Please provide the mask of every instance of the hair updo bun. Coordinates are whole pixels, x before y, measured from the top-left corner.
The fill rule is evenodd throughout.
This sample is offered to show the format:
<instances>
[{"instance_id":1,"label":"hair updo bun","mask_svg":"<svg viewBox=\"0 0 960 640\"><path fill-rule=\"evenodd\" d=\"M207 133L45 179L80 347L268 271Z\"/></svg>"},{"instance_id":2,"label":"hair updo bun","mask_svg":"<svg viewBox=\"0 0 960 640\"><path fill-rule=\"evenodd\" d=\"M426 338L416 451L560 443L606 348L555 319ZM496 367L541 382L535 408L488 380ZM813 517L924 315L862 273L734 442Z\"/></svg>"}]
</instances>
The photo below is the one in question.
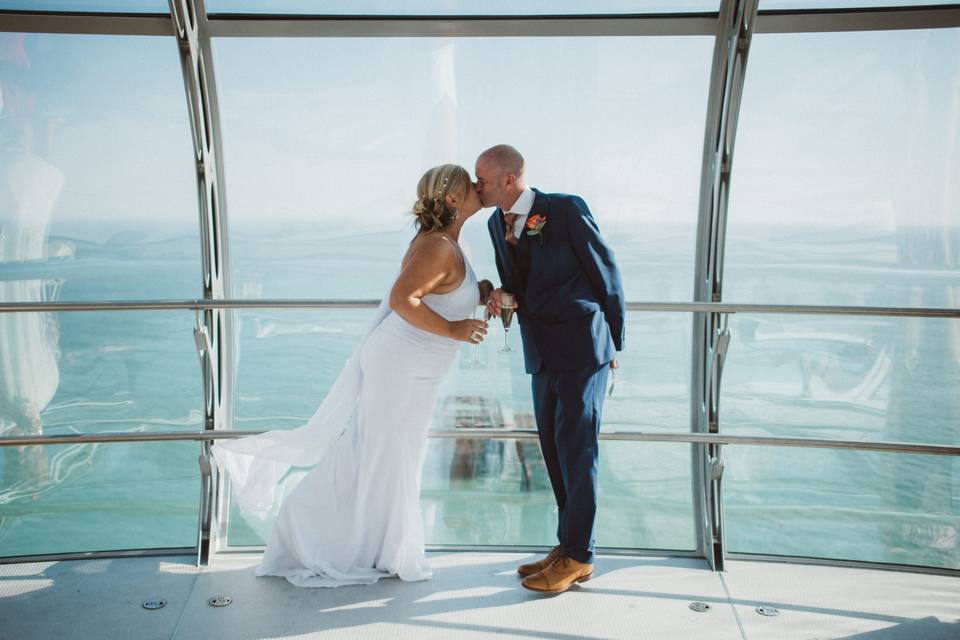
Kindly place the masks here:
<instances>
[{"instance_id":1,"label":"hair updo bun","mask_svg":"<svg viewBox=\"0 0 960 640\"><path fill-rule=\"evenodd\" d=\"M425 173L417 185L417 199L412 208L412 212L415 217L415 224L418 230L439 231L447 227L456 219L458 211L450 208L446 202L446 195L453 194L465 198L470 181L469 173L460 165L446 164L432 168Z\"/></svg>"}]
</instances>

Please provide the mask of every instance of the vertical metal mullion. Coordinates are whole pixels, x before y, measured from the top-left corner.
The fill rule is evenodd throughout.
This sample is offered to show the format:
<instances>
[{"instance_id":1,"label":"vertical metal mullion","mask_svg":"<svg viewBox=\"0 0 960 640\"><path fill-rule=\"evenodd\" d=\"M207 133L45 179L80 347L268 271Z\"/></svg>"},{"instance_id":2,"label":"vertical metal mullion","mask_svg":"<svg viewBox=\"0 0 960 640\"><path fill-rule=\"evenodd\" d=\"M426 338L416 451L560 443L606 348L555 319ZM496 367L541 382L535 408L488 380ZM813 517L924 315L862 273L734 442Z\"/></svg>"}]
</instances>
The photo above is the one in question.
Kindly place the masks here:
<instances>
[{"instance_id":1,"label":"vertical metal mullion","mask_svg":"<svg viewBox=\"0 0 960 640\"><path fill-rule=\"evenodd\" d=\"M218 178L222 174L216 142L219 134L219 120L211 96L215 94L212 75L201 45L206 33L202 0L168 0L180 54L186 96L192 129L198 185L198 198L202 268L202 291L204 300L225 299L225 289L222 214L222 192ZM203 369L204 399L204 430L222 429L225 422L224 402L226 397L224 379L227 357L224 335L226 310L208 309L199 315L195 335ZM201 473L201 495L198 519L198 564L208 564L211 548L215 548L218 479L210 460L211 440L201 444L199 462Z\"/></svg>"},{"instance_id":2,"label":"vertical metal mullion","mask_svg":"<svg viewBox=\"0 0 960 640\"><path fill-rule=\"evenodd\" d=\"M726 214L732 153L747 53L758 0L722 0L714 49L705 128L698 220L694 297L696 302L719 302L722 298L723 249L725 238ZM719 433L719 413L720 373L729 335L719 313L695 313L693 319L691 389L691 431ZM724 552L721 481L723 468L719 445L697 445L692 447L693 496L698 553L705 556L714 570L724 570Z\"/></svg>"},{"instance_id":3,"label":"vertical metal mullion","mask_svg":"<svg viewBox=\"0 0 960 640\"><path fill-rule=\"evenodd\" d=\"M232 292L232 283L224 159L219 101L211 40L209 33L205 0L194 0L199 24L198 35L200 50L205 66L208 106L213 127L212 152L218 160L215 167L217 190L217 212L219 257L221 265L220 278L224 292ZM222 428L233 424L234 402L234 369L237 333L235 329L237 310L223 310L221 317L223 330L219 333L220 375ZM217 475L212 486L211 506L213 519L210 533L211 545L210 552L214 553L220 550L226 537L229 514L227 499L228 493L224 478Z\"/></svg>"}]
</instances>

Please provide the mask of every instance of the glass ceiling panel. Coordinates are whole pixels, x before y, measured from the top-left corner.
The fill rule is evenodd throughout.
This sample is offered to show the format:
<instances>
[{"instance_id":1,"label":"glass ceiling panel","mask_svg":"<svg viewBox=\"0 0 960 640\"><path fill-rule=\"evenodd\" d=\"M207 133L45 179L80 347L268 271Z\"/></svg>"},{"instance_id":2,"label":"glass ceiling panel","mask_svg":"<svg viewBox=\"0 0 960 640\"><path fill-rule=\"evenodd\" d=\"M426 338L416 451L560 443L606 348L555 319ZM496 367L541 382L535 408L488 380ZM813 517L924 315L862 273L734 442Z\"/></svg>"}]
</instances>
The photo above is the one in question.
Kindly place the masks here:
<instances>
[{"instance_id":1,"label":"glass ceiling panel","mask_svg":"<svg viewBox=\"0 0 960 640\"><path fill-rule=\"evenodd\" d=\"M760 0L758 10L792 10L817 9L899 7L921 6L928 5L948 5L955 4L957 0Z\"/></svg>"},{"instance_id":2,"label":"glass ceiling panel","mask_svg":"<svg viewBox=\"0 0 960 640\"><path fill-rule=\"evenodd\" d=\"M0 10L18 10L38 12L52 11L122 13L169 13L169 3L165 0L0 0Z\"/></svg>"},{"instance_id":3,"label":"glass ceiling panel","mask_svg":"<svg viewBox=\"0 0 960 640\"><path fill-rule=\"evenodd\" d=\"M206 4L208 13L304 14L315 15L562 15L714 12L719 10L719 0L598 0L594 3L574 0L410 0L399 6L394 0L330 0L319 2L315 0L209 0Z\"/></svg>"}]
</instances>

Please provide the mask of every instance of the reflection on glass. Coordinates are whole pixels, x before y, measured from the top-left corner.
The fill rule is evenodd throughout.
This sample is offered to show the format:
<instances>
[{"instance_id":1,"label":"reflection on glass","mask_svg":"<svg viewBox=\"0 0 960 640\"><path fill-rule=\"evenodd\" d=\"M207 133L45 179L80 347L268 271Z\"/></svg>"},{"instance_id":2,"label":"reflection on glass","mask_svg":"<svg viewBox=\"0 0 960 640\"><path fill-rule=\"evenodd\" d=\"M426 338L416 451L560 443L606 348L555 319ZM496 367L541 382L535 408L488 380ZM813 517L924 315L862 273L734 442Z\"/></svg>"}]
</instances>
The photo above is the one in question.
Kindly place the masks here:
<instances>
[{"instance_id":1,"label":"reflection on glass","mask_svg":"<svg viewBox=\"0 0 960 640\"><path fill-rule=\"evenodd\" d=\"M202 425L202 381L192 338L193 317L188 312L90 312L50 314L0 314L0 327L21 333L0 336L5 341L0 356L0 398L0 436L75 434L79 433L196 430ZM0 555L8 555L5 518L13 523L25 509L37 516L31 527L63 517L57 510L72 510L67 501L51 505L44 496L83 494L83 500L95 504L110 499L117 487L87 485L83 478L97 479L107 473L131 495L123 499L144 500L142 478L168 473L160 451L148 447L133 449L134 456L123 458L119 452L131 450L108 445L94 458L98 445L58 446L0 447ZM48 362L38 357L47 351L27 351L26 344L9 341L36 327L59 327L56 352ZM52 536L66 535L52 530L33 541L23 539L16 544L42 544ZM111 468L93 469L88 466L97 462ZM69 491L74 481L87 488ZM196 485L191 485L190 500L196 499ZM189 458L196 466L196 444ZM77 535L96 537L93 531ZM128 541L126 547L142 546ZM110 529L117 525L102 523Z\"/></svg>"},{"instance_id":2,"label":"reflection on glass","mask_svg":"<svg viewBox=\"0 0 960 640\"><path fill-rule=\"evenodd\" d=\"M191 163L192 140L175 38L167 37L0 33L0 224L0 282L5 283L4 301L85 300L192 298L198 296L200 240L197 219L196 175Z\"/></svg>"},{"instance_id":3,"label":"reflection on glass","mask_svg":"<svg viewBox=\"0 0 960 640\"><path fill-rule=\"evenodd\" d=\"M192 442L129 444L81 444L48 446L43 449L49 457L50 483L40 486L23 482L4 483L0 488L0 554L7 556L146 548L191 547L196 544L199 476L197 463L198 445Z\"/></svg>"},{"instance_id":4,"label":"reflection on glass","mask_svg":"<svg viewBox=\"0 0 960 640\"><path fill-rule=\"evenodd\" d=\"M62 281L43 275L43 266L49 252L71 253L66 246L48 247L51 216L64 184L64 173L47 159L60 122L56 118L44 117L42 101L25 77L32 63L24 45L24 35L17 33L0 33L0 196L0 302L48 302L57 300ZM45 313L0 314L0 436L43 435L41 413L51 401L59 385L59 327L53 315ZM40 485L48 482L49 464L46 450L41 447L5 448L4 480L8 483L25 482Z\"/></svg>"},{"instance_id":5,"label":"reflection on glass","mask_svg":"<svg viewBox=\"0 0 960 640\"><path fill-rule=\"evenodd\" d=\"M536 442L476 441L469 448L448 440L432 440L422 491L423 515L429 544L524 545L551 546L556 543L556 501ZM690 477L690 447L685 445L615 442L602 442L599 457L599 506L595 528L597 546L675 549L691 549L695 546Z\"/></svg>"},{"instance_id":6,"label":"reflection on glass","mask_svg":"<svg viewBox=\"0 0 960 640\"><path fill-rule=\"evenodd\" d=\"M949 457L835 450L735 446L725 448L725 523L729 551L735 552L790 555L918 565L960 569L960 511L957 506L960 487L957 462Z\"/></svg>"},{"instance_id":7,"label":"reflection on glass","mask_svg":"<svg viewBox=\"0 0 960 640\"><path fill-rule=\"evenodd\" d=\"M421 499L427 545L527 545L550 546L556 543L557 507L537 443L505 440L431 439L424 471ZM599 505L594 535L598 546L687 550L695 548L689 445L616 442L602 442L599 457ZM233 546L265 544L232 508L228 543Z\"/></svg>"},{"instance_id":8,"label":"reflection on glass","mask_svg":"<svg viewBox=\"0 0 960 640\"><path fill-rule=\"evenodd\" d=\"M722 402L722 431L735 434L953 444L960 438L960 396L950 391L960 387L960 320L896 318L816 318L793 316L753 316L737 314L729 323L732 337L723 375Z\"/></svg>"},{"instance_id":9,"label":"reflection on glass","mask_svg":"<svg viewBox=\"0 0 960 640\"><path fill-rule=\"evenodd\" d=\"M732 339L725 367L722 395L721 432L740 435L955 444L960 436L960 332L960 321L941 319L748 316L739 314L729 321ZM960 465L949 457L822 450L783 450L738 446L725 448L729 478L726 482L727 528L732 550L879 561L957 568L960 555Z\"/></svg>"}]
</instances>

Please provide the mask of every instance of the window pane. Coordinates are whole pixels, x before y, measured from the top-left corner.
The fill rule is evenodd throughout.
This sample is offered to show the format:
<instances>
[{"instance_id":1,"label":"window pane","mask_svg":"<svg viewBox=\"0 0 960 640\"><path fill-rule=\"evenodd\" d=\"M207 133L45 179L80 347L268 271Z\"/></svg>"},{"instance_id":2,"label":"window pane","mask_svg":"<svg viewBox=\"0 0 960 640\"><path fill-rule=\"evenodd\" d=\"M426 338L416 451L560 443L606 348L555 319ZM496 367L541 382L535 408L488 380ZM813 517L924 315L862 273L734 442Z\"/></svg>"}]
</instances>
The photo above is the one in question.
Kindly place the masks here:
<instances>
[{"instance_id":1,"label":"window pane","mask_svg":"<svg viewBox=\"0 0 960 640\"><path fill-rule=\"evenodd\" d=\"M163 0L4 0L0 0L0 10L18 10L39 12L48 11L131 13L158 13L169 14L169 3Z\"/></svg>"},{"instance_id":2,"label":"window pane","mask_svg":"<svg viewBox=\"0 0 960 640\"><path fill-rule=\"evenodd\" d=\"M416 183L427 168L445 162L458 162L472 171L476 155L493 144L509 141L526 154L529 184L542 190L577 193L586 199L621 265L628 299L690 300L691 296L703 129L713 39L708 37L584 38L479 38L219 39L214 41L223 123L235 296L381 298L397 273L399 260L412 235L410 214ZM496 279L485 209L467 224L461 237L479 277ZM506 82L492 69L523 68L523 82Z\"/></svg>"},{"instance_id":3,"label":"window pane","mask_svg":"<svg viewBox=\"0 0 960 640\"><path fill-rule=\"evenodd\" d=\"M202 381L192 333L194 317L188 312L128 312L10 313L0 314L0 436L47 435L125 431L197 430L202 426Z\"/></svg>"},{"instance_id":4,"label":"window pane","mask_svg":"<svg viewBox=\"0 0 960 640\"><path fill-rule=\"evenodd\" d=\"M735 446L724 448L726 460L725 493L726 534L729 551L737 552L791 555L919 565L955 569L960 567L960 460L951 457L834 450Z\"/></svg>"},{"instance_id":5,"label":"window pane","mask_svg":"<svg viewBox=\"0 0 960 640\"><path fill-rule=\"evenodd\" d=\"M557 507L540 451L536 441L461 439L430 439L421 492L421 505L427 545L526 545L549 546L556 545ZM599 504L595 528L596 545L608 547L689 550L695 548L690 445L619 442L601 442L599 457ZM264 545L264 541L248 526L232 503L228 543L233 546Z\"/></svg>"},{"instance_id":6,"label":"window pane","mask_svg":"<svg viewBox=\"0 0 960 640\"><path fill-rule=\"evenodd\" d=\"M125 299L198 298L201 281L196 182L190 129L175 38L0 33L0 286L0 302Z\"/></svg>"},{"instance_id":7,"label":"window pane","mask_svg":"<svg viewBox=\"0 0 960 640\"><path fill-rule=\"evenodd\" d=\"M260 13L354 15L370 14L377 15L544 15L714 12L719 9L719 0L608 0L586 3L575 0L438 0L408 0L400 7L396 2L381 0L324 0L320 2L313 0L207 0L207 13Z\"/></svg>"},{"instance_id":8,"label":"window pane","mask_svg":"<svg viewBox=\"0 0 960 640\"><path fill-rule=\"evenodd\" d=\"M428 544L481 545L528 545L551 546L556 544L557 506L538 445L534 442L458 439L431 441L422 490L422 504ZM599 493L595 535L597 546L632 548L693 549L695 545L692 504L691 461L689 445L618 442L601 442L598 469Z\"/></svg>"},{"instance_id":9,"label":"window pane","mask_svg":"<svg viewBox=\"0 0 960 640\"><path fill-rule=\"evenodd\" d=\"M960 387L960 321L940 319L777 316L737 315L729 322L732 337L723 374L721 411L722 431L731 434L926 443L953 445L960 435L960 396L953 391Z\"/></svg>"},{"instance_id":10,"label":"window pane","mask_svg":"<svg viewBox=\"0 0 960 640\"><path fill-rule=\"evenodd\" d=\"M954 392L960 385L960 321L939 319L754 316L737 314L731 321L732 340L723 375L721 433L740 435L925 443L954 445L960 435L960 397ZM737 446L725 448L728 473L725 497L729 548L734 551L853 559L957 568L960 515L960 460L934 456L823 450L781 449Z\"/></svg>"},{"instance_id":11,"label":"window pane","mask_svg":"<svg viewBox=\"0 0 960 640\"><path fill-rule=\"evenodd\" d=\"M960 294L960 235L960 157L958 153L960 110L954 91L960 79L960 28L877 32L758 35L753 40L740 117L728 223L723 299L728 302L844 305L956 307Z\"/></svg>"},{"instance_id":12,"label":"window pane","mask_svg":"<svg viewBox=\"0 0 960 640\"><path fill-rule=\"evenodd\" d=\"M545 528L555 507L537 442L466 439L431 439L423 480L422 502L430 544L547 544L556 524ZM373 310L240 311L235 424L242 429L294 428L309 420L362 335ZM694 538L690 479L691 459L688 445L659 445L614 442L602 444L600 477L606 506L598 517L598 545L692 549ZM603 431L689 431L689 343L691 332L689 315L672 315L634 318L626 330L629 337L613 395L605 402ZM507 334L514 354L499 353L504 337L502 328L494 321L486 341L478 349L464 344L449 376L442 383L432 425L441 429L498 427L534 428L530 376L524 373L518 332ZM233 509L228 535L232 545L263 544ZM487 505L465 514L466 503Z\"/></svg>"},{"instance_id":13,"label":"window pane","mask_svg":"<svg viewBox=\"0 0 960 640\"><path fill-rule=\"evenodd\" d=\"M199 445L193 442L150 442L146 443L104 443L0 448L0 556L172 547L191 547L196 545L200 486L198 465Z\"/></svg>"}]
</instances>

